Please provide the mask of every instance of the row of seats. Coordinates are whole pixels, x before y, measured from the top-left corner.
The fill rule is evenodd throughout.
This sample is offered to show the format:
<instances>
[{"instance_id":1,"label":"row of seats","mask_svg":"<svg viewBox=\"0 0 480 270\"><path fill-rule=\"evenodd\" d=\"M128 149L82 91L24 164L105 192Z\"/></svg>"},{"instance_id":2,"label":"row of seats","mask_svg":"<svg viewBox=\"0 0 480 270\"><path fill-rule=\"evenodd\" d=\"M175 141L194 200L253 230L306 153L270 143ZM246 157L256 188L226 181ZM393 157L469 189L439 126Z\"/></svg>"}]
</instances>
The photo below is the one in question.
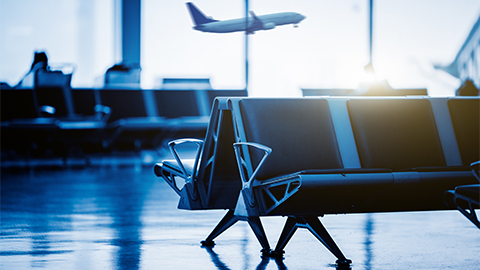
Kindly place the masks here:
<instances>
[{"instance_id":1,"label":"row of seats","mask_svg":"<svg viewBox=\"0 0 480 270\"><path fill-rule=\"evenodd\" d=\"M266 255L279 256L297 228L308 228L336 256L339 264L350 264L317 217L328 214L441 210L455 209L454 205L444 204L444 193L459 186L479 184L468 165L480 159L480 112L480 99L476 97L435 98L431 97L333 97L329 98L219 98L215 102L205 140L184 140L172 142L170 147L190 141L201 145L197 160L166 160L154 166L156 175L164 178L180 196L179 208L192 210L203 209L228 209L227 213L202 244L213 245L213 239L239 220L247 220L258 239ZM259 216L288 216L284 229L274 250L271 250ZM185 179L185 185L181 188L175 180L180 177Z\"/></svg>"},{"instance_id":2,"label":"row of seats","mask_svg":"<svg viewBox=\"0 0 480 270\"><path fill-rule=\"evenodd\" d=\"M6 122L17 119L23 119L40 117L36 108L47 105L55 108L55 117L69 117L73 115L89 115L94 114L94 106L100 104L110 107L112 111L108 121L110 123L120 119L136 117L156 117L175 118L189 116L208 116L215 97L220 96L246 96L246 90L173 90L117 89L84 89L78 88L68 90L68 97L63 88L51 87L47 89L1 89L2 108L1 121Z\"/></svg>"},{"instance_id":3,"label":"row of seats","mask_svg":"<svg viewBox=\"0 0 480 270\"><path fill-rule=\"evenodd\" d=\"M59 144L67 150L71 145L76 147L81 145L82 151L95 151L116 148L123 149L127 148L134 149L145 147L159 147L164 139L179 136L190 136L203 137L208 123L208 116L213 100L217 96L246 96L246 90L151 90L129 89L70 89L69 84L59 85L38 84L34 89L2 89L0 93L1 103L2 150L13 150L37 148L41 145L47 148L59 148Z\"/></svg>"},{"instance_id":4,"label":"row of seats","mask_svg":"<svg viewBox=\"0 0 480 270\"><path fill-rule=\"evenodd\" d=\"M382 181L358 181L363 188L368 187L365 193L349 198L330 192L321 198L316 187L304 191L316 193L320 201L311 200L311 204L303 205L304 196L300 195L303 188L299 188L297 195L289 198L290 204L283 204L276 200L259 192L265 205L261 210L262 214L299 214L298 204L303 206L305 213L330 214L340 213L445 209L443 194L446 190L451 189L462 183L462 179L474 179L469 167L471 163L480 159L479 150L479 99L413 98L385 99L359 99L314 99L293 101L284 99L269 101L258 99L239 99L238 103L242 124L236 126L243 127L242 136L237 141L256 142L270 147L273 151L257 173L256 178L262 180L293 174L315 175L330 170L352 169L361 174L376 169L387 174ZM411 184L418 182L418 186L412 185L414 192L399 193L395 189L390 193L384 190L384 183L389 185L403 182ZM248 169L253 170L262 157L258 155L250 155L252 163ZM260 189L269 194L278 190L263 185ZM325 198L329 198L332 208L325 207ZM374 202L366 202L375 196L381 196ZM264 122L274 123L265 128ZM435 172L449 172L437 176ZM322 205L322 209L317 209L317 205ZM269 106L260 106L265 102ZM396 196L399 200L390 200ZM338 203L331 203L333 199Z\"/></svg>"}]
</instances>

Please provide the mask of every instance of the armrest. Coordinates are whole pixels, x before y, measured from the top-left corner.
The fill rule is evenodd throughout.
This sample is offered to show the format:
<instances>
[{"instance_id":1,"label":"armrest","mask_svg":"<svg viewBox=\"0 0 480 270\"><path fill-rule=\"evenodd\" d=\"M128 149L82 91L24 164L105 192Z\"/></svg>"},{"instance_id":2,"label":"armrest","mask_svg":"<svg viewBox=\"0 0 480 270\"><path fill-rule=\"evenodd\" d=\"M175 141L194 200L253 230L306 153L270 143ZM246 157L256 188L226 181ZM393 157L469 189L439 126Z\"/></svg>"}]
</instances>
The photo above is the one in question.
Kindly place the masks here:
<instances>
[{"instance_id":1,"label":"armrest","mask_svg":"<svg viewBox=\"0 0 480 270\"><path fill-rule=\"evenodd\" d=\"M202 147L204 142L203 141L198 139L187 138L185 139L179 139L169 142L168 145L172 154L177 162L181 170L184 175L185 179L194 178L196 175ZM189 175L184 165L181 160L180 156L175 148L178 145L183 144L186 143L196 143L197 145L197 151L193 168L192 175Z\"/></svg>"},{"instance_id":2,"label":"armrest","mask_svg":"<svg viewBox=\"0 0 480 270\"><path fill-rule=\"evenodd\" d=\"M110 107L98 104L94 106L95 117L96 115L97 119L102 121L105 122L107 121L111 114L111 110Z\"/></svg>"},{"instance_id":3,"label":"armrest","mask_svg":"<svg viewBox=\"0 0 480 270\"><path fill-rule=\"evenodd\" d=\"M252 184L260 168L261 168L265 161L272 151L272 149L264 145L256 143L246 142L233 143L238 166L243 185L243 189L251 189ZM242 156L242 152L239 148L243 146L252 147L260 150L264 152L264 154L262 158L255 168L251 168L254 170L248 178L246 171L245 173L246 164L245 160Z\"/></svg>"},{"instance_id":4,"label":"armrest","mask_svg":"<svg viewBox=\"0 0 480 270\"><path fill-rule=\"evenodd\" d=\"M265 161L272 151L272 149L264 145L256 143L248 142L239 142L233 144L235 152L237 162L242 182L242 191L244 192L246 199L251 206L255 206L255 202L253 193L252 189L253 181L259 170L261 168ZM247 177L247 171L246 173L247 166L246 161L242 155L241 146L252 147L258 149L264 152L264 154L262 158L255 168L252 167L253 171L250 176L251 177Z\"/></svg>"},{"instance_id":5,"label":"armrest","mask_svg":"<svg viewBox=\"0 0 480 270\"><path fill-rule=\"evenodd\" d=\"M39 112L41 117L51 117L55 114L56 110L53 106L46 105L39 107Z\"/></svg>"},{"instance_id":6,"label":"armrest","mask_svg":"<svg viewBox=\"0 0 480 270\"><path fill-rule=\"evenodd\" d=\"M470 166L474 175L480 183L480 161L472 162Z\"/></svg>"}]
</instances>

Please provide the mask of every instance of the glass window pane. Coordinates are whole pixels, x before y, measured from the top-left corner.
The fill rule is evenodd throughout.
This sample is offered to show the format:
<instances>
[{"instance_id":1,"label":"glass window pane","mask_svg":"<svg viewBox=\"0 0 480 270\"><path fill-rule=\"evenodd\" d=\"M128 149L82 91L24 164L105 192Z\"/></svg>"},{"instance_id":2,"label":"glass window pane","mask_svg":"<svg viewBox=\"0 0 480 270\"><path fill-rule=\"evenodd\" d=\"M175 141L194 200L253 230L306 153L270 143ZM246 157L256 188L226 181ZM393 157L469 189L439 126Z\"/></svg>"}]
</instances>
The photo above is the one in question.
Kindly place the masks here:
<instances>
[{"instance_id":1,"label":"glass window pane","mask_svg":"<svg viewBox=\"0 0 480 270\"><path fill-rule=\"evenodd\" d=\"M101 76L110 65L114 64L113 39L113 0L44 0L40 1L24 0L0 0L0 80L5 81L13 86L27 73L31 65L35 51L45 51L49 59L49 64L54 68L73 64L74 70L72 81L72 87L94 87L95 78Z\"/></svg>"}]
</instances>

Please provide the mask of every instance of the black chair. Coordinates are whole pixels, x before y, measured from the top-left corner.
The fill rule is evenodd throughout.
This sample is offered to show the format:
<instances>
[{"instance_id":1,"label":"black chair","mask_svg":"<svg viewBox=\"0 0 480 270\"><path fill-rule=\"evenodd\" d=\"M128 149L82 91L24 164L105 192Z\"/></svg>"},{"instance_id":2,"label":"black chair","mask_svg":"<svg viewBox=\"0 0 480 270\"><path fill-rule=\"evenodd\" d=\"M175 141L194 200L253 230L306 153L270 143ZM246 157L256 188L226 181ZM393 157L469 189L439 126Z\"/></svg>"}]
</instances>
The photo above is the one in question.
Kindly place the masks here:
<instances>
[{"instance_id":1,"label":"black chair","mask_svg":"<svg viewBox=\"0 0 480 270\"><path fill-rule=\"evenodd\" d=\"M480 155L480 131L479 127L480 123L480 100L473 98L459 98L449 100L448 104L462 161L464 165L471 164L472 172L479 181ZM473 184L471 185L463 185L455 187L455 189L450 190L445 193L445 203L451 207L455 207L476 226L480 229L480 223L474 209L480 208L480 184Z\"/></svg>"},{"instance_id":2,"label":"black chair","mask_svg":"<svg viewBox=\"0 0 480 270\"><path fill-rule=\"evenodd\" d=\"M438 133L436 127L434 116L429 101L424 99L412 99L408 100L394 99L352 99L347 102L350 117L361 162L362 168L388 168L396 171L418 167L425 167L446 166Z\"/></svg>"},{"instance_id":3,"label":"black chair","mask_svg":"<svg viewBox=\"0 0 480 270\"><path fill-rule=\"evenodd\" d=\"M199 103L201 93L203 90L163 90L155 90L154 95L159 115L165 117L169 118L190 117L197 117L203 115L201 108L202 104Z\"/></svg>"},{"instance_id":4,"label":"black chair","mask_svg":"<svg viewBox=\"0 0 480 270\"><path fill-rule=\"evenodd\" d=\"M468 219L476 226L480 229L480 222L476 214L475 209L480 209L480 184L472 184L470 185L463 185L455 187L455 189L445 192L445 203L449 206L454 207L458 210ZM472 170L473 173L480 183L479 171L480 165L480 160L471 164Z\"/></svg>"},{"instance_id":5,"label":"black chair","mask_svg":"<svg viewBox=\"0 0 480 270\"><path fill-rule=\"evenodd\" d=\"M156 108L160 116L168 118L171 124L169 133L164 134L163 140L171 140L179 138L190 137L202 139L205 135L213 102L216 97L222 97L247 96L246 90L223 90L203 89L199 90L187 89L162 89L153 91Z\"/></svg>"},{"instance_id":6,"label":"black chair","mask_svg":"<svg viewBox=\"0 0 480 270\"><path fill-rule=\"evenodd\" d=\"M455 99L450 99L448 102L450 113L462 160L464 166L468 166L472 163L480 160L480 118L480 100L473 98L459 98Z\"/></svg>"},{"instance_id":7,"label":"black chair","mask_svg":"<svg viewBox=\"0 0 480 270\"><path fill-rule=\"evenodd\" d=\"M208 128L206 133L205 140L191 139L173 141L169 145L176 160L165 160L161 163L155 165L154 170L156 175L163 178L177 193L180 197L179 208L191 210L212 209L228 209L226 214L209 235L202 243L205 247L214 245L213 239L238 221L243 219L247 221L262 245L264 253L268 253L270 249L263 227L258 217L238 217L233 214L242 187L240 177L236 168L235 154L232 146L235 140L231 110L225 106L226 99L219 98L214 103ZM178 144L195 143L199 146L195 161L181 159L175 149ZM184 187L179 187L175 181L179 177L186 180Z\"/></svg>"},{"instance_id":8,"label":"black chair","mask_svg":"<svg viewBox=\"0 0 480 270\"><path fill-rule=\"evenodd\" d=\"M208 125L209 115L212 105L208 100L206 94L206 90L176 89L161 89L159 90L154 90L153 93L158 112L160 116L168 118L171 123L169 132L165 134L162 140L170 140L187 137L200 139L204 138Z\"/></svg>"},{"instance_id":9,"label":"black chair","mask_svg":"<svg viewBox=\"0 0 480 270\"><path fill-rule=\"evenodd\" d=\"M40 115L40 108L44 106L50 106L55 108L55 118L64 118L73 116L74 114L73 100L71 94L71 86L70 88L72 74L64 74L60 71L53 71L39 70L35 72L34 81L34 90L38 112Z\"/></svg>"},{"instance_id":10,"label":"black chair","mask_svg":"<svg viewBox=\"0 0 480 270\"><path fill-rule=\"evenodd\" d=\"M43 148L48 141L52 141L52 135L57 129L55 118L48 117L53 111L53 107L43 107L40 116L37 109L35 97L33 89L2 89L0 93L1 101L1 130L2 128L1 145L2 152L8 158L22 156L30 157L40 152L39 148ZM32 131L36 135L32 137Z\"/></svg>"},{"instance_id":11,"label":"black chair","mask_svg":"<svg viewBox=\"0 0 480 270\"><path fill-rule=\"evenodd\" d=\"M69 157L73 155L78 155L86 159L87 165L90 161L85 153L101 149L105 139L104 132L107 120L110 115L110 108L100 105L95 95L94 90L72 90L71 85L72 74L65 74L60 71L46 71L38 70L35 75L34 91L36 96L37 108L41 108L46 105L55 108L55 112L51 117L55 119L58 129L53 139L59 143L52 145L53 150L61 154L66 162Z\"/></svg>"},{"instance_id":12,"label":"black chair","mask_svg":"<svg viewBox=\"0 0 480 270\"><path fill-rule=\"evenodd\" d=\"M37 117L37 113L34 98L33 89L2 89L0 93L1 107L1 123L7 125L7 122L16 119L32 119Z\"/></svg>"},{"instance_id":13,"label":"black chair","mask_svg":"<svg viewBox=\"0 0 480 270\"><path fill-rule=\"evenodd\" d=\"M108 143L109 147L119 150L133 150L138 151L144 148L157 147L154 143L157 137L161 137L163 133L167 132L170 128L171 123L164 117L149 114L145 101L144 90L136 89L99 89L101 104L111 108L111 115L108 121L107 127L109 138Z\"/></svg>"},{"instance_id":14,"label":"black chair","mask_svg":"<svg viewBox=\"0 0 480 270\"><path fill-rule=\"evenodd\" d=\"M72 88L71 90L72 100L73 98L74 113L77 115L83 115L83 116L95 114L95 106L101 104L100 100L99 91L98 89L84 88Z\"/></svg>"},{"instance_id":15,"label":"black chair","mask_svg":"<svg viewBox=\"0 0 480 270\"><path fill-rule=\"evenodd\" d=\"M12 146L17 153L22 152L28 156L37 155L44 155L53 151L58 151L58 144L56 144L58 128L58 120L57 116L65 116L69 114L69 109L63 95L68 92L71 78L71 74L65 76L61 71L55 72L44 70L37 70L33 75L33 89L13 89L5 92L4 101L2 105L2 114L5 113L4 119L8 119L8 121L2 121L3 137L4 145L8 144ZM31 136L33 132L36 136Z\"/></svg>"},{"instance_id":16,"label":"black chair","mask_svg":"<svg viewBox=\"0 0 480 270\"><path fill-rule=\"evenodd\" d=\"M453 209L444 205L443 196L444 192L460 184L475 183L468 166L455 166L447 165L430 101L426 99L412 99L352 99L347 102L349 113L362 168L387 168L393 170L395 176L406 175L413 176L416 180L405 186L390 192L386 192L383 197L391 203L378 203L375 211L403 211L440 210Z\"/></svg>"},{"instance_id":17,"label":"black chair","mask_svg":"<svg viewBox=\"0 0 480 270\"><path fill-rule=\"evenodd\" d=\"M192 210L197 209L234 209L241 187L240 177L237 172L234 152L231 146L235 141L231 111L221 107L223 103L216 101L213 106L212 113L206 135L204 140L192 139L184 140L186 139L175 140L169 144L176 159L174 160L165 160L155 166L155 172L159 177L163 177L182 198L179 208ZM195 143L200 145L196 160L184 160L180 158L175 149L176 145L182 143ZM182 189L176 185L174 178L179 175L185 177L186 175L188 184ZM193 165L197 162L198 166Z\"/></svg>"}]
</instances>

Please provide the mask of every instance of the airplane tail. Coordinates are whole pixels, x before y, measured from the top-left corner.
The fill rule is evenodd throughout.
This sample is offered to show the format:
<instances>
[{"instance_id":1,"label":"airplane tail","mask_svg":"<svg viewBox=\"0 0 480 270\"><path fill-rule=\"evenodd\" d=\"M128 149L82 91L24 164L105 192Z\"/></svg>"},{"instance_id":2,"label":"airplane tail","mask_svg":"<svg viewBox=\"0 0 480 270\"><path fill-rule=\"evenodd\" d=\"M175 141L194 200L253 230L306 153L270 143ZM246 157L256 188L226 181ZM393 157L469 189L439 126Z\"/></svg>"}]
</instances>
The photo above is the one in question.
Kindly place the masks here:
<instances>
[{"instance_id":1,"label":"airplane tail","mask_svg":"<svg viewBox=\"0 0 480 270\"><path fill-rule=\"evenodd\" d=\"M208 17L201 11L191 2L187 2L189 3L186 3L188 7L192 20L197 26L203 24L216 21L210 17Z\"/></svg>"}]
</instances>

